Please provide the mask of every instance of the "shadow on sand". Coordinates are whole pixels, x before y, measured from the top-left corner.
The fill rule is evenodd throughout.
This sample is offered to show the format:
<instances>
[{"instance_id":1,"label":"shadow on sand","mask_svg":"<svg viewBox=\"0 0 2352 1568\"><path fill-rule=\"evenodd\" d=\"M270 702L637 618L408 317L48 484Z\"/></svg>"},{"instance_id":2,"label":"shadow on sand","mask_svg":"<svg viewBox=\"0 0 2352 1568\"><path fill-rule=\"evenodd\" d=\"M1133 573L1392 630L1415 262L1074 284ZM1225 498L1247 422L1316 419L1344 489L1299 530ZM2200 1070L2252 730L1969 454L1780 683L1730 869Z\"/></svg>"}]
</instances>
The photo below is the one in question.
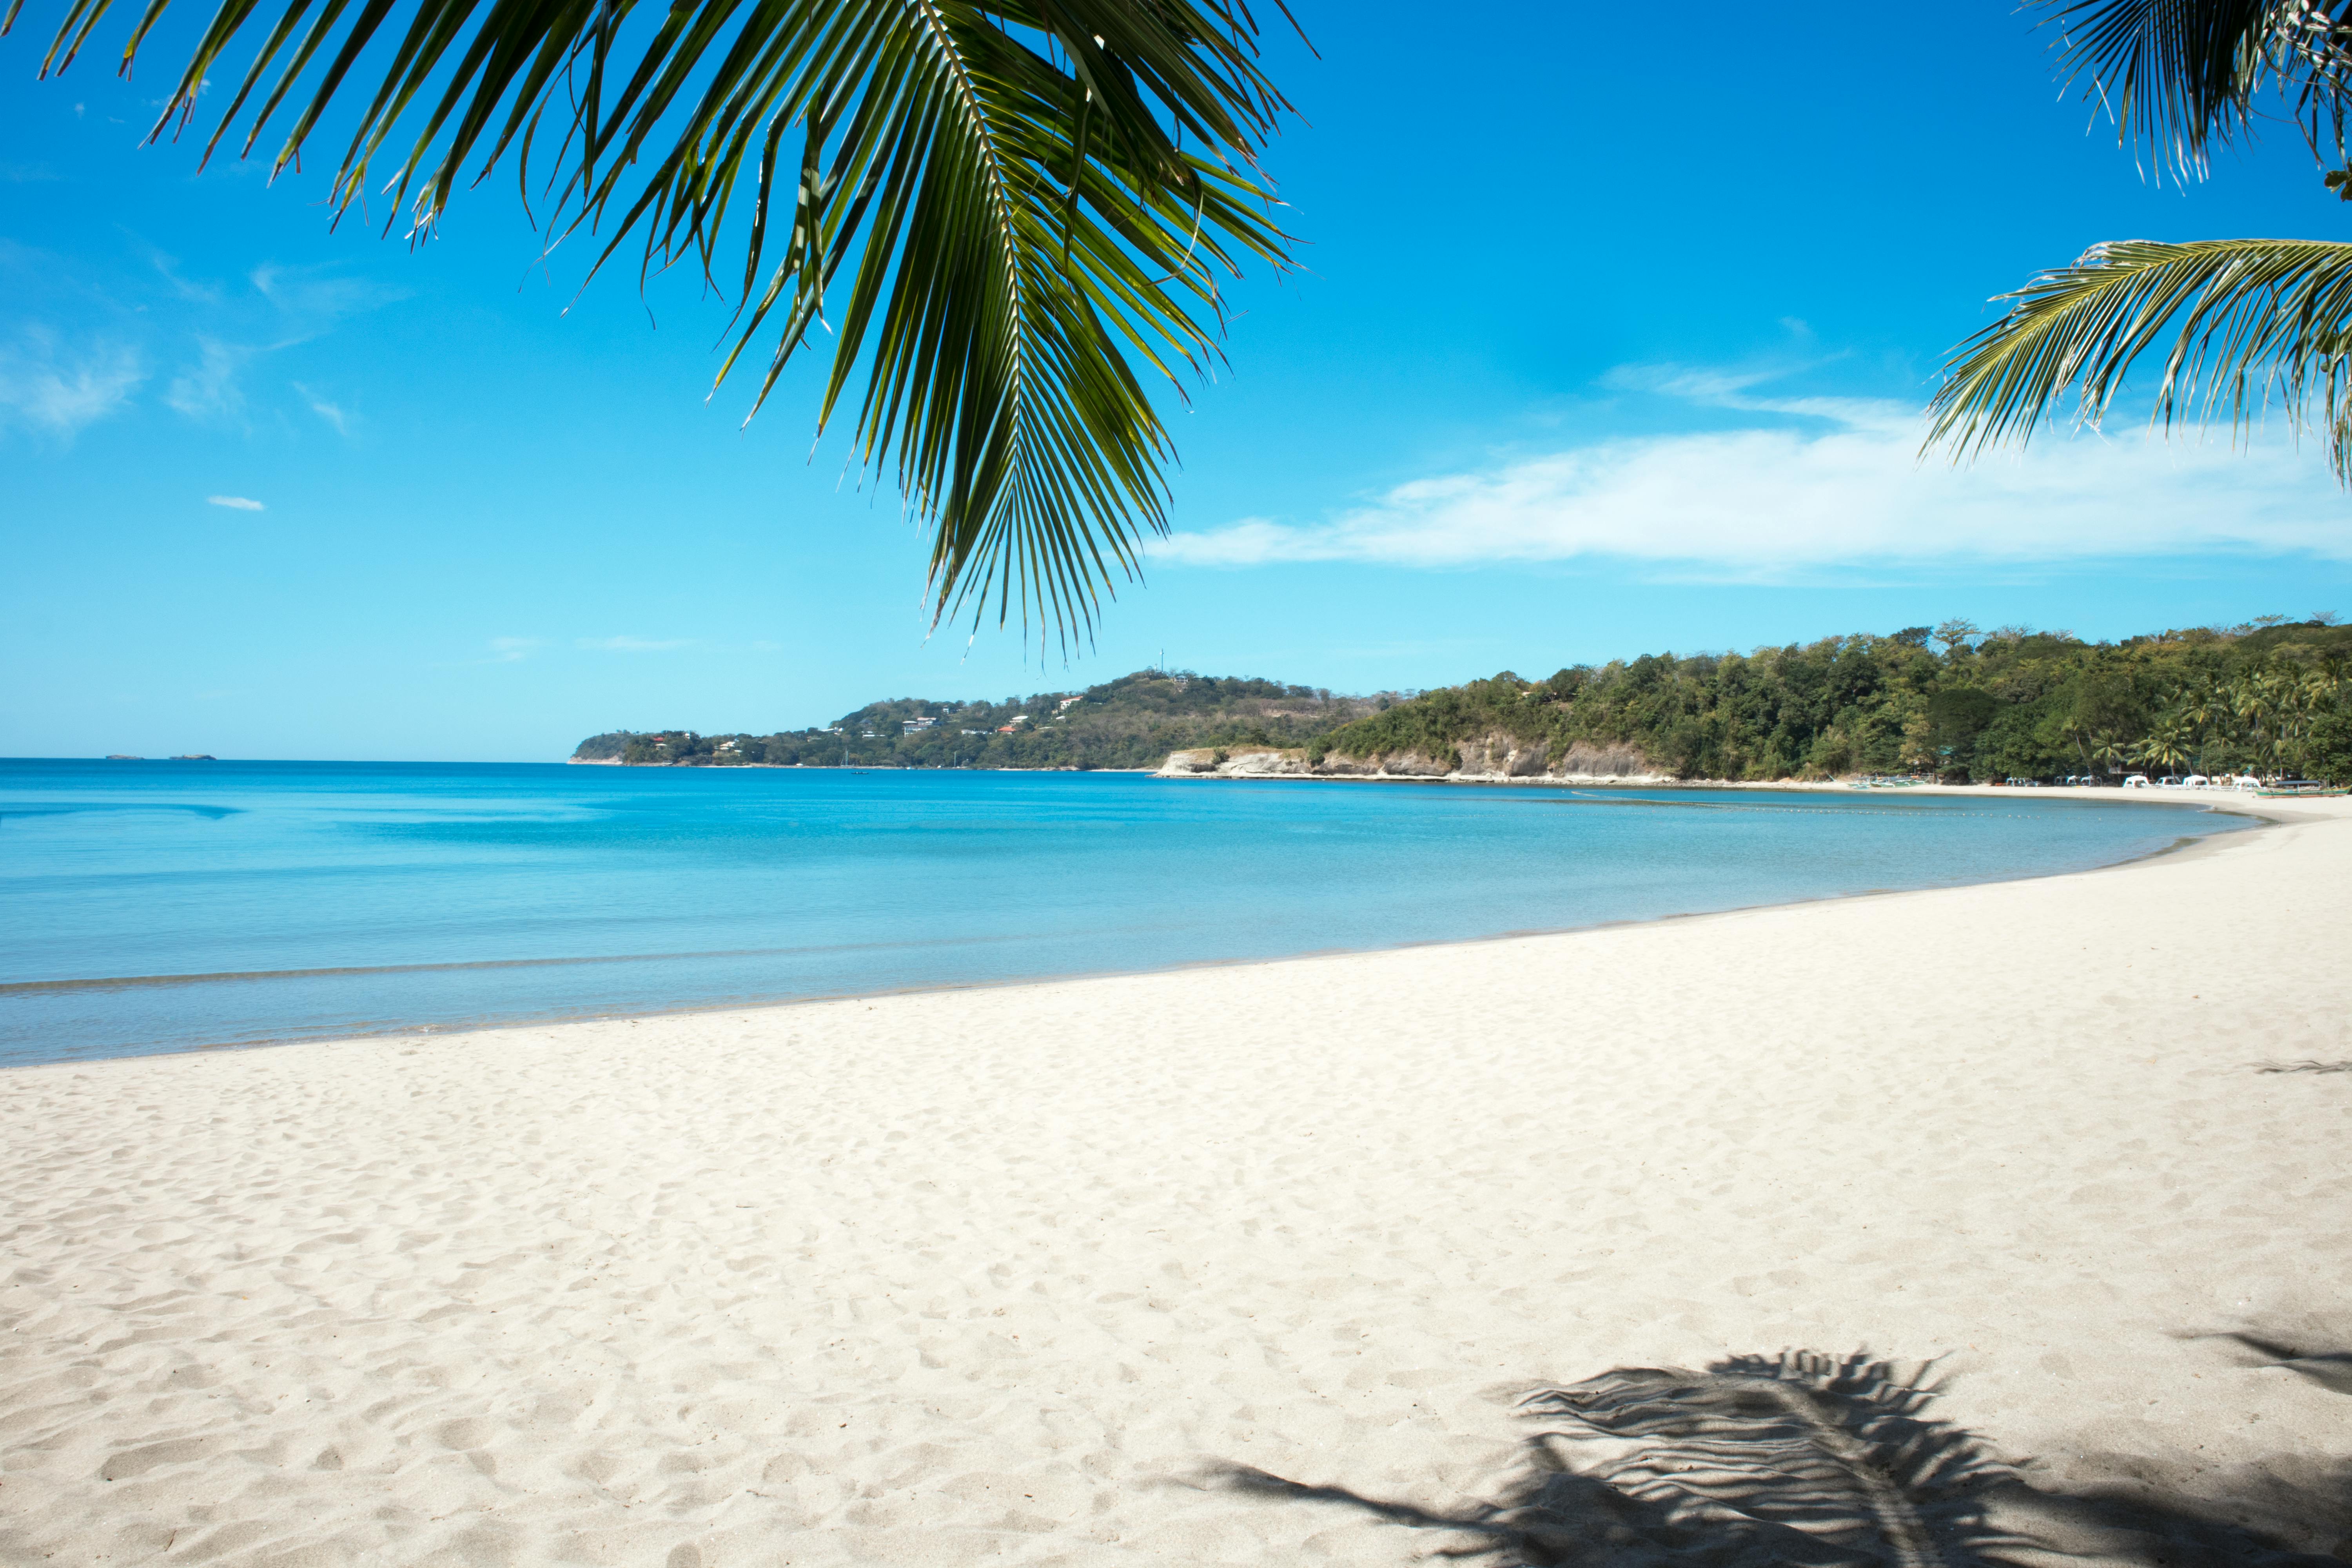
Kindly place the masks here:
<instances>
[{"instance_id":1,"label":"shadow on sand","mask_svg":"<svg viewBox=\"0 0 2352 1568\"><path fill-rule=\"evenodd\" d=\"M2352 1073L2352 1060L2324 1062L2314 1060L2305 1060L2301 1062L2261 1064L2255 1068L2261 1074L2327 1074Z\"/></svg>"},{"instance_id":2,"label":"shadow on sand","mask_svg":"<svg viewBox=\"0 0 2352 1568\"><path fill-rule=\"evenodd\" d=\"M2242 1331L2193 1336L2198 1338L2230 1342L2247 1353L2242 1364L2283 1369L2337 1394L2352 1394L2352 1351L2318 1348L2305 1340L2292 1340L2278 1334L2260 1335Z\"/></svg>"},{"instance_id":3,"label":"shadow on sand","mask_svg":"<svg viewBox=\"0 0 2352 1568\"><path fill-rule=\"evenodd\" d=\"M1434 1533L1431 1555L1556 1568L1605 1564L1612 1568L1767 1568L1782 1564L1932 1568L2074 1563L2336 1568L2352 1555L2352 1466L2291 1456L2189 1500L2121 1467L2114 1484L2071 1493L2032 1485L1971 1433L1928 1413L1940 1384L1876 1360L1793 1352L1725 1359L1703 1372L1628 1368L1527 1395L1520 1408L1542 1428L1525 1442L1519 1474L1498 1500L1448 1514L1330 1486L1307 1486L1250 1468L1223 1467L1209 1480L1278 1500L1335 1504Z\"/></svg>"}]
</instances>

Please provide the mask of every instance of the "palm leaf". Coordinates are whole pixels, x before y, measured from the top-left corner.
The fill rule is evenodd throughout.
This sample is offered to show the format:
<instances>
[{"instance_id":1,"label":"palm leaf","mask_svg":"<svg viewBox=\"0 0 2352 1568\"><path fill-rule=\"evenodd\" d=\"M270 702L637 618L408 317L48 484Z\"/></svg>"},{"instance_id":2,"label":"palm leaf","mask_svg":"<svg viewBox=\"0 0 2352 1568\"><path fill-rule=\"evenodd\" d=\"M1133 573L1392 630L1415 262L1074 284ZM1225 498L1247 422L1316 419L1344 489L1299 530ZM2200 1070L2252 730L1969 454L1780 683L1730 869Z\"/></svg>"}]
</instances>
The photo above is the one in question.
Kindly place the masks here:
<instances>
[{"instance_id":1,"label":"palm leaf","mask_svg":"<svg viewBox=\"0 0 2352 1568\"><path fill-rule=\"evenodd\" d=\"M2235 426L2243 427L2274 399L2299 430L2316 420L2326 431L2331 466L2339 477L2352 478L2352 417L2346 398L2348 354L2352 354L2352 244L2257 239L2170 244L2137 240L2096 246L2072 266L2043 274L2012 295L2010 312L1956 351L1930 409L1929 445L1948 444L1964 458L2004 439L2025 441L2061 394L2074 389L2081 421L2095 426L2121 390L2130 365L2168 337L2153 416L2168 429L2177 416L2209 421L2225 407Z\"/></svg>"},{"instance_id":2,"label":"palm leaf","mask_svg":"<svg viewBox=\"0 0 2352 1568\"><path fill-rule=\"evenodd\" d=\"M426 236L462 181L482 179L509 153L523 190L552 198L552 234L603 230L598 267L633 240L646 271L689 258L742 304L720 380L756 342L767 354L754 412L844 291L817 421L821 431L862 371L854 440L861 462L892 468L911 508L932 525L930 587L935 622L964 604L1071 633L1092 630L1102 595L1136 572L1144 531L1165 531L1163 468L1174 454L1133 362L1171 379L1202 368L1223 321L1219 281L1252 257L1282 266L1287 251L1255 160L1288 105L1256 64L1256 23L1241 0L670 0L636 17L637 0L289 0L263 31L260 0L225 0L202 34L155 128L188 123L201 87L241 35L261 35L205 153L241 132L240 156L293 104L272 174L293 163L357 72L376 75L331 181L339 212L367 193L380 154L394 161L386 188ZM112 0L71 0L42 68L61 71L93 35ZM171 0L149 0L121 54L124 72ZM530 161L545 139L556 143L535 179ZM728 227L739 195L750 205L740 230Z\"/></svg>"},{"instance_id":3,"label":"palm leaf","mask_svg":"<svg viewBox=\"0 0 2352 1568\"><path fill-rule=\"evenodd\" d=\"M2081 83L2113 116L2123 142L2145 141L2182 175L2202 174L2210 145L2250 132L2264 86L2278 89L2316 152L2330 138L2338 159L2343 153L2346 104L2352 89L2352 0L2042 0L2042 9L2062 32L2070 83Z\"/></svg>"}]
</instances>

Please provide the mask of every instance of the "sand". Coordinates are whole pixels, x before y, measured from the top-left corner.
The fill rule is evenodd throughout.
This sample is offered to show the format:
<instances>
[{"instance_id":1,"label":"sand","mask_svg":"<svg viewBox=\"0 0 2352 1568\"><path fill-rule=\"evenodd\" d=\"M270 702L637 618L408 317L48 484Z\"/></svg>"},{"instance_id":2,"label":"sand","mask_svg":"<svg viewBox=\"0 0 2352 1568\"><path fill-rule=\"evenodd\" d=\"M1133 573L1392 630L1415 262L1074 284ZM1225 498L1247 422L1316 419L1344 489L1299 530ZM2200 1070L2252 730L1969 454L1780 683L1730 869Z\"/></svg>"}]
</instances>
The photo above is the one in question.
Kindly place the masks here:
<instances>
[{"instance_id":1,"label":"sand","mask_svg":"<svg viewBox=\"0 0 2352 1568\"><path fill-rule=\"evenodd\" d=\"M2086 875L1403 952L761 1010L15 1069L0 1076L0 1562L18 1563L830 1564L1404 1563L1476 1547L1532 1562L1727 1563L1810 1536L1819 1562L1961 1562L2002 1535L2011 1562L2295 1561L2352 1537L2352 1072L2313 1070L2352 1059L2352 812L2336 801L2189 852ZM1589 1384L1584 1409L1526 1394L1647 1366L1696 1369L1790 1349L1891 1364L1764 1361L1690 1379Z\"/></svg>"}]
</instances>

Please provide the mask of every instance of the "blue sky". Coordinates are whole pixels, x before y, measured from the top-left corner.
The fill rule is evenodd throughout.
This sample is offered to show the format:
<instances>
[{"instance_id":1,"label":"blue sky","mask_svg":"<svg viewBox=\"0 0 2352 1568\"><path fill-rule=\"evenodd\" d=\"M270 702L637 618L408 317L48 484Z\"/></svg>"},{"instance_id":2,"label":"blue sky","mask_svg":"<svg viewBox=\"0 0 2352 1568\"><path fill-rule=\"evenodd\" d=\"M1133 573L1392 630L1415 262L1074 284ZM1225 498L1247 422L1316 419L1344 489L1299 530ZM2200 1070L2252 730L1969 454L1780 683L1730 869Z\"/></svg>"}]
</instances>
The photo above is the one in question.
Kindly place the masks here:
<instances>
[{"instance_id":1,"label":"blue sky","mask_svg":"<svg viewBox=\"0 0 2352 1568\"><path fill-rule=\"evenodd\" d=\"M0 753L551 759L611 727L763 731L822 722L874 697L977 697L1087 684L1155 661L1362 691L1970 616L2097 636L2352 606L2352 505L2284 436L2151 445L2136 418L1961 471L1914 462L1916 413L1945 349L1988 320L1984 300L2103 238L2336 234L2347 219L2285 129L2190 189L2155 184L2053 78L2043 34L2001 5L1674 7L1671 41L1653 11L1500 4L1447 22L1385 4L1299 6L1320 58L1277 39L1274 68L1304 112L1273 151L1304 269L1241 283L1225 368L1176 414L1175 537L1110 609L1095 649L1068 663L993 626L926 633L922 539L887 484L848 474L838 432L813 448L811 374L789 380L745 430L746 387L708 391L726 310L674 276L643 296L619 273L578 294L574 261L546 266L509 184L462 195L435 241L416 250L357 217L331 231L317 171L267 185L258 168L139 143L193 8L127 85L95 48L61 81L31 80L58 5L35 3L1 50L0 429Z\"/></svg>"}]
</instances>

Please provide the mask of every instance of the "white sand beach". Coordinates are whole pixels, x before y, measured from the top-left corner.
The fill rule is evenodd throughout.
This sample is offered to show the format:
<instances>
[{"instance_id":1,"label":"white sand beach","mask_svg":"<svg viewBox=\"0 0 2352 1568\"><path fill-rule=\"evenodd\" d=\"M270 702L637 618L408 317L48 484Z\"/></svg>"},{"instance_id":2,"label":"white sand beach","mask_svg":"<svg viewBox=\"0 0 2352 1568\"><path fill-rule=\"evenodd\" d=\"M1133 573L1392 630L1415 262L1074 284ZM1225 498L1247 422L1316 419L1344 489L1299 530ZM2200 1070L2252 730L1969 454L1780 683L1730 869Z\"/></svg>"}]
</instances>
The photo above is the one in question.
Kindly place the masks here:
<instances>
[{"instance_id":1,"label":"white sand beach","mask_svg":"<svg viewBox=\"0 0 2352 1568\"><path fill-rule=\"evenodd\" d=\"M1972 1561L1936 1543L2008 1537L2011 1562L2157 1563L2352 1551L2352 802L2280 803L2278 826L2098 873L1463 945L758 1010L24 1068L0 1075L0 1563L268 1564L1398 1564L1478 1546L1532 1562L1725 1563L1775 1530L1802 1530L1877 1562ZM1771 1374L1679 1384L1732 1434L1703 1464L1660 1437L1529 1445L1577 1424L1522 1395L1629 1368L1689 1368L1790 1350L1934 1363L1936 1436L1990 1480L1937 1500L1898 1495L1832 1431L1851 1388L1783 1372L1785 1409L1731 1408Z\"/></svg>"}]
</instances>

